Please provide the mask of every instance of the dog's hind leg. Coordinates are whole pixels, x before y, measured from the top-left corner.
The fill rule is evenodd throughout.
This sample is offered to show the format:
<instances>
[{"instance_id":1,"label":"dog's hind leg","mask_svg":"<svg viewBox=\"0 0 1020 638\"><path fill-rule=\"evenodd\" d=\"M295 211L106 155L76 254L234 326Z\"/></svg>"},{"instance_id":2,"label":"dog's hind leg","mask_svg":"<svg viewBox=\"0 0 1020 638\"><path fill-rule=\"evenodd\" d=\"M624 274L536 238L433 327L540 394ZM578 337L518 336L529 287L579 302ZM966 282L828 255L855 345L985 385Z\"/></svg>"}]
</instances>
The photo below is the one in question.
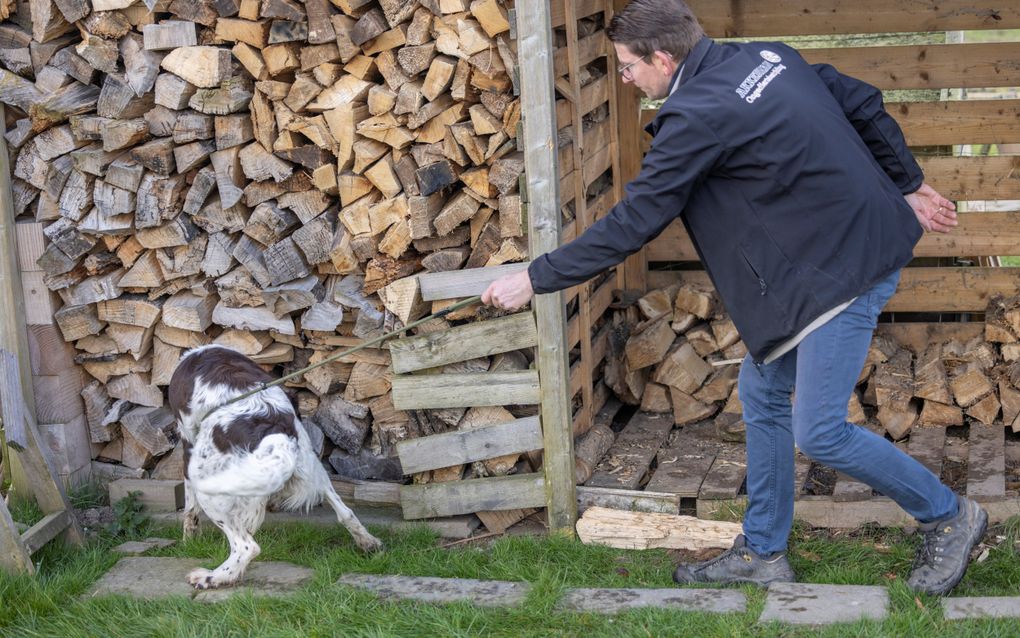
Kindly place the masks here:
<instances>
[{"instance_id":1,"label":"dog's hind leg","mask_svg":"<svg viewBox=\"0 0 1020 638\"><path fill-rule=\"evenodd\" d=\"M361 523L350 508L346 505L330 486L323 491L324 498L335 511L339 521L351 534L358 547L366 552L373 552L381 550L383 546L382 542L371 534Z\"/></svg>"},{"instance_id":2,"label":"dog's hind leg","mask_svg":"<svg viewBox=\"0 0 1020 638\"><path fill-rule=\"evenodd\" d=\"M185 541L195 536L199 528L199 524L198 505L193 484L187 477L184 481L185 501L182 536Z\"/></svg>"},{"instance_id":3,"label":"dog's hind leg","mask_svg":"<svg viewBox=\"0 0 1020 638\"><path fill-rule=\"evenodd\" d=\"M261 525L265 512L266 498L238 497L199 494L203 510L224 533L230 546L230 553L227 559L214 570L199 568L192 570L188 576L188 582L197 589L207 589L233 585L242 578L249 563L260 554L260 548L251 534Z\"/></svg>"}]
</instances>

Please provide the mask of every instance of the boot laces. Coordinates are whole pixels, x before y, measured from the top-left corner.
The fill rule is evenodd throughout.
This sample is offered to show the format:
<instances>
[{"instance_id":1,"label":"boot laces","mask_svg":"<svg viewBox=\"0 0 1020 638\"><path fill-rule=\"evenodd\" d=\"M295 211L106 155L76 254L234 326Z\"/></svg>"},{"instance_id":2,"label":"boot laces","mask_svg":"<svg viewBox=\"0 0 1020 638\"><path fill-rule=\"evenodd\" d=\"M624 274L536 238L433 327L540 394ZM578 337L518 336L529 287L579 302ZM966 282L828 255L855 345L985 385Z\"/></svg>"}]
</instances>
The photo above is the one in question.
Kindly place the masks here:
<instances>
[{"instance_id":1,"label":"boot laces","mask_svg":"<svg viewBox=\"0 0 1020 638\"><path fill-rule=\"evenodd\" d=\"M949 526L940 526L932 530L924 532L922 543L917 552L914 563L915 568L923 565L930 567L934 567L936 563L942 562L942 551L943 553L942 541L944 537L943 532L948 533L953 529Z\"/></svg>"}]
</instances>

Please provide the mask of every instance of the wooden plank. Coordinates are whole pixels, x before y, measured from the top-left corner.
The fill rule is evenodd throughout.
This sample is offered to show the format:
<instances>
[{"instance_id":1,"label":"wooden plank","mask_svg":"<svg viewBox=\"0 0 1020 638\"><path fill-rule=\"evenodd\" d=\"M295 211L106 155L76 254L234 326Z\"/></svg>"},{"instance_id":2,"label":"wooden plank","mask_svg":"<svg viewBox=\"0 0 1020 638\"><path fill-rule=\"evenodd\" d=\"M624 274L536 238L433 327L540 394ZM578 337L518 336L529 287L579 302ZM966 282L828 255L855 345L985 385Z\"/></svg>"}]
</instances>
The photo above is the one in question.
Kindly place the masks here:
<instances>
[{"instance_id":1,"label":"wooden plank","mask_svg":"<svg viewBox=\"0 0 1020 638\"><path fill-rule=\"evenodd\" d=\"M408 475L423 471L539 449L542 445L542 436L539 418L535 416L518 419L504 423L465 431L458 431L399 441L396 446L404 474Z\"/></svg>"},{"instance_id":2,"label":"wooden plank","mask_svg":"<svg viewBox=\"0 0 1020 638\"><path fill-rule=\"evenodd\" d=\"M670 514L679 514L680 506L680 495L676 494L656 492L645 490L635 490L586 486L577 486L578 513L582 513L590 507L601 507L631 511L648 512Z\"/></svg>"},{"instance_id":3,"label":"wooden plank","mask_svg":"<svg viewBox=\"0 0 1020 638\"><path fill-rule=\"evenodd\" d=\"M45 516L22 535L22 539L28 552L33 554L64 531L70 523L70 516L66 510L61 510Z\"/></svg>"},{"instance_id":4,"label":"wooden plank","mask_svg":"<svg viewBox=\"0 0 1020 638\"><path fill-rule=\"evenodd\" d=\"M394 377L392 381L392 396L395 409L400 410L436 408L539 404L540 394L538 371L533 370L526 371L467 374L409 375Z\"/></svg>"},{"instance_id":5,"label":"wooden plank","mask_svg":"<svg viewBox=\"0 0 1020 638\"><path fill-rule=\"evenodd\" d=\"M946 430L945 426L929 427L914 426L911 430L909 437L907 451L909 455L921 463L928 469L937 476L941 476Z\"/></svg>"},{"instance_id":6,"label":"wooden plank","mask_svg":"<svg viewBox=\"0 0 1020 638\"><path fill-rule=\"evenodd\" d=\"M405 519L417 519L473 513L477 511L505 510L545 506L546 502L544 477L540 472L507 476L418 485L401 485L401 505Z\"/></svg>"},{"instance_id":7,"label":"wooden plank","mask_svg":"<svg viewBox=\"0 0 1020 638\"><path fill-rule=\"evenodd\" d=\"M891 102L886 104L886 109L899 123L910 146L927 146L961 144L996 144L1020 141L1020 100L962 100L931 102ZM642 127L652 121L657 113L657 109L646 109L641 112ZM650 146L651 136L641 133L641 153L646 153Z\"/></svg>"},{"instance_id":8,"label":"wooden plank","mask_svg":"<svg viewBox=\"0 0 1020 638\"><path fill-rule=\"evenodd\" d=\"M1004 1L993 6L976 4L971 0L912 0L908 2L891 2L887 0L857 0L850 11L843 0L756 0L752 2L719 2L715 0L689 0L688 4L710 36L717 37L758 37L763 36L970 30L1020 28L1020 6Z\"/></svg>"},{"instance_id":9,"label":"wooden plank","mask_svg":"<svg viewBox=\"0 0 1020 638\"><path fill-rule=\"evenodd\" d=\"M432 301L468 297L482 294L491 282L504 275L518 272L527 268L530 262L523 262L490 267L478 268L432 273L424 273L417 275L423 301Z\"/></svg>"},{"instance_id":10,"label":"wooden plank","mask_svg":"<svg viewBox=\"0 0 1020 638\"><path fill-rule=\"evenodd\" d=\"M1001 424L985 425L972 422L968 430L969 451L967 484L966 493L968 497L978 500L1001 498L1005 493L1005 451L1004 428Z\"/></svg>"},{"instance_id":11,"label":"wooden plank","mask_svg":"<svg viewBox=\"0 0 1020 638\"><path fill-rule=\"evenodd\" d=\"M529 255L533 259L556 248L561 244L561 219L556 147L557 133L553 71L553 43L550 5L544 0L521 0L516 5L519 65L528 72L520 74L521 92L521 112L529 114L523 121L525 168L527 182ZM535 312L539 342L536 362L542 381L540 398L544 445L543 482L549 527L553 532L573 536L577 517L573 426L570 409L568 350L565 343L566 326L563 293L536 295L532 303ZM575 3L571 8L577 18L587 15L584 5ZM600 11L604 2L592 2Z\"/></svg>"},{"instance_id":12,"label":"wooden plank","mask_svg":"<svg viewBox=\"0 0 1020 638\"><path fill-rule=\"evenodd\" d=\"M1014 62L1020 58L1020 43L997 43L993 44L955 44L892 46L818 49L801 49L801 54L810 63L830 63L841 72L869 83L881 89L925 89L1014 87L1020 84L1020 66Z\"/></svg>"},{"instance_id":13,"label":"wooden plank","mask_svg":"<svg viewBox=\"0 0 1020 638\"><path fill-rule=\"evenodd\" d=\"M578 63L581 67L587 65L596 59L607 54L610 44L603 29L577 41ZM568 57L566 48L559 47L554 54L554 76L558 78L566 76L568 72Z\"/></svg>"},{"instance_id":14,"label":"wooden plank","mask_svg":"<svg viewBox=\"0 0 1020 638\"><path fill-rule=\"evenodd\" d=\"M727 445L720 450L702 484L698 499L722 499L733 498L738 494L746 476L746 460L743 447L734 445Z\"/></svg>"},{"instance_id":15,"label":"wooden plank","mask_svg":"<svg viewBox=\"0 0 1020 638\"><path fill-rule=\"evenodd\" d=\"M951 200L1011 200L1020 199L1020 156L1001 156L997 157L941 157L919 158L918 162L925 173L927 183Z\"/></svg>"},{"instance_id":16,"label":"wooden plank","mask_svg":"<svg viewBox=\"0 0 1020 638\"><path fill-rule=\"evenodd\" d=\"M586 484L590 486L623 489L635 489L648 470L650 464L673 427L672 414L657 414L638 412L631 419L613 444L606 456L596 467L591 477Z\"/></svg>"},{"instance_id":17,"label":"wooden plank","mask_svg":"<svg viewBox=\"0 0 1020 638\"><path fill-rule=\"evenodd\" d=\"M658 465L646 488L656 492L671 493L683 497L694 498L698 496L705 477L713 465L716 454L709 451L702 451L694 452L681 446L676 446L661 449L658 454Z\"/></svg>"},{"instance_id":18,"label":"wooden plank","mask_svg":"<svg viewBox=\"0 0 1020 638\"><path fill-rule=\"evenodd\" d=\"M897 292L883 310L895 312L984 312L990 295L999 294L1013 296L1020 287L1020 268L948 267L944 268L926 267L904 268ZM707 274L702 271L652 271L647 274L650 289L662 288L679 282L710 286Z\"/></svg>"},{"instance_id":19,"label":"wooden plank","mask_svg":"<svg viewBox=\"0 0 1020 638\"><path fill-rule=\"evenodd\" d=\"M959 215L959 225L949 233L924 233L914 251L914 257L995 256L1009 255L1016 252L1020 242L1020 212L966 212ZM646 246L649 261L698 261L698 256L680 220L670 224L662 234Z\"/></svg>"},{"instance_id":20,"label":"wooden plank","mask_svg":"<svg viewBox=\"0 0 1020 638\"><path fill-rule=\"evenodd\" d=\"M540 5L536 5L536 9L548 14L548 18L552 28L560 27L564 25L566 21L566 12L565 1L573 1L575 5L574 13L578 19L592 15L604 9L604 0L557 0L539 8ZM519 17L518 22L518 30L522 22ZM518 9L519 13L525 11L525 9Z\"/></svg>"},{"instance_id":21,"label":"wooden plank","mask_svg":"<svg viewBox=\"0 0 1020 638\"><path fill-rule=\"evenodd\" d=\"M538 341L534 315L530 312L522 312L510 316L458 326L442 331L390 341L389 346L394 373L401 374L484 356L535 346Z\"/></svg>"}]
</instances>

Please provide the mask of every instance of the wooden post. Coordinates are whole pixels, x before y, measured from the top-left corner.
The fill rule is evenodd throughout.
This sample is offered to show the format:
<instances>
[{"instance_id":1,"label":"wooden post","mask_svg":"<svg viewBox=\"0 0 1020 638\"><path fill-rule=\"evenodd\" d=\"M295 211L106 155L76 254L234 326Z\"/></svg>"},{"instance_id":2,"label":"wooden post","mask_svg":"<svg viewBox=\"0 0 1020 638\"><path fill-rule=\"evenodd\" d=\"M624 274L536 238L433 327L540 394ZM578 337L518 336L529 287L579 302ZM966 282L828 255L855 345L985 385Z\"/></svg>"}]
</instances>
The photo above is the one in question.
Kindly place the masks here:
<instances>
[{"instance_id":1,"label":"wooden post","mask_svg":"<svg viewBox=\"0 0 1020 638\"><path fill-rule=\"evenodd\" d=\"M520 68L527 71L521 74L521 107L524 114L523 129L528 202L529 250L533 259L558 247L562 241L559 207L559 175L556 159L556 133L552 32L549 4L543 0L521 0L516 11ZM537 295L534 301L538 332L538 365L541 387L541 414L543 430L545 485L549 528L553 532L573 535L577 514L574 478L574 453L569 391L569 369L567 357L565 312L563 293Z\"/></svg>"},{"instance_id":2,"label":"wooden post","mask_svg":"<svg viewBox=\"0 0 1020 638\"><path fill-rule=\"evenodd\" d=\"M53 514L69 508L63 486L43 452L41 439L36 426L35 407L25 315L24 297L17 256L16 233L10 177L11 173L5 138L0 137L0 253L0 307L6 310L0 313L0 391L3 397L0 401L8 438L5 460L17 462L13 468L23 470L23 479L15 472L14 493L22 499L34 495L44 514ZM63 536L68 543L81 544L84 540L81 529L71 515ZM0 122L4 121L4 107L0 104Z\"/></svg>"},{"instance_id":3,"label":"wooden post","mask_svg":"<svg viewBox=\"0 0 1020 638\"><path fill-rule=\"evenodd\" d=\"M620 159L620 174L615 177L621 178L614 184L618 202L623 196L623 185L637 176L640 170L642 158L641 142L644 133L641 127L641 93L631 84L625 84L614 66L610 69L614 76L616 95L617 148ZM646 249L642 248L624 261L622 282L623 288L647 291L647 274L648 266ZM630 0L613 0L614 10L622 10ZM617 62L615 53L610 59L613 64Z\"/></svg>"}]
</instances>

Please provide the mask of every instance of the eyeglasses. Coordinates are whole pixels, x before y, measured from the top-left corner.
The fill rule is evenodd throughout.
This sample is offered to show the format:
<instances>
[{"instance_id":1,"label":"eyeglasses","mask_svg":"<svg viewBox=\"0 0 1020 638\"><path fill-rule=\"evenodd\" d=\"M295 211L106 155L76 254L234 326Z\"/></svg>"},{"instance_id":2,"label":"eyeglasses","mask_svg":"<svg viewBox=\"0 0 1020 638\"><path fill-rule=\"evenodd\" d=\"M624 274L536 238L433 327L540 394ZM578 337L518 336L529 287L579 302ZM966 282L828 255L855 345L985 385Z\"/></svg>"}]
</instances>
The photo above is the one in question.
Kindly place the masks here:
<instances>
[{"instance_id":1,"label":"eyeglasses","mask_svg":"<svg viewBox=\"0 0 1020 638\"><path fill-rule=\"evenodd\" d=\"M643 56L630 63L623 66L618 66L617 69L618 72L624 79L631 80L633 79L633 74L631 68L639 62L645 60L647 56Z\"/></svg>"}]
</instances>

